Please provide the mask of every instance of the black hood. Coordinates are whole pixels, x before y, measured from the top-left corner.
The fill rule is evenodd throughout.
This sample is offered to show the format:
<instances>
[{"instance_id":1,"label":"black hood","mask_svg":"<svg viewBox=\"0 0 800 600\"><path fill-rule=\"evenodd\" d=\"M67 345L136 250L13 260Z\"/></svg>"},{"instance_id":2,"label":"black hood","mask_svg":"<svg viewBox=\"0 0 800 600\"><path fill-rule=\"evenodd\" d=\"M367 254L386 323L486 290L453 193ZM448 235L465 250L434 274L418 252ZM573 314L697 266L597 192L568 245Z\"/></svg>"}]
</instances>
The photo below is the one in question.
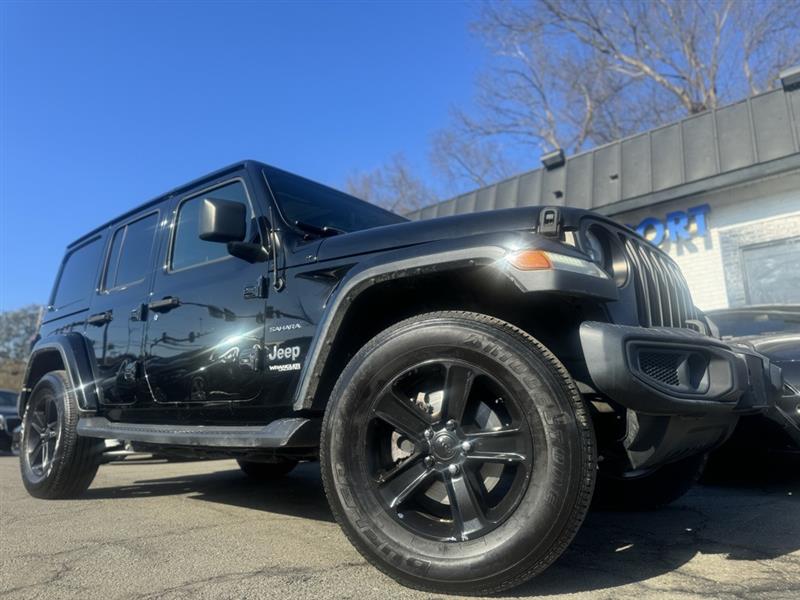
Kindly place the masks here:
<instances>
[{"instance_id":1,"label":"black hood","mask_svg":"<svg viewBox=\"0 0 800 600\"><path fill-rule=\"evenodd\" d=\"M536 206L467 214L417 221L411 221L344 234L324 239L318 248L317 257L320 261L440 240L449 239L502 231L534 230L538 223L540 207Z\"/></svg>"}]
</instances>

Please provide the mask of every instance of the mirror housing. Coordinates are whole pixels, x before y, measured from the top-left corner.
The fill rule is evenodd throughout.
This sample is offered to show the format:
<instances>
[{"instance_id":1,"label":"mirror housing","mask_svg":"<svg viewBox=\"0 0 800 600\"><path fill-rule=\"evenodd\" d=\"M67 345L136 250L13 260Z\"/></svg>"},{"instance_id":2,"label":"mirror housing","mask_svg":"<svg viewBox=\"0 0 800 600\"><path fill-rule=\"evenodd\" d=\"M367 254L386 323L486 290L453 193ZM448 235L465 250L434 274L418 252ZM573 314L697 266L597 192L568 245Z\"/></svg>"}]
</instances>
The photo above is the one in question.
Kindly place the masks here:
<instances>
[{"instance_id":1,"label":"mirror housing","mask_svg":"<svg viewBox=\"0 0 800 600\"><path fill-rule=\"evenodd\" d=\"M228 242L227 247L228 253L236 257L251 263L264 262L269 258L268 250L258 243L234 242Z\"/></svg>"},{"instance_id":2,"label":"mirror housing","mask_svg":"<svg viewBox=\"0 0 800 600\"><path fill-rule=\"evenodd\" d=\"M245 239L247 228L247 221L246 208L242 203L209 197L203 199L199 217L198 235L202 240L221 243L240 242Z\"/></svg>"}]
</instances>

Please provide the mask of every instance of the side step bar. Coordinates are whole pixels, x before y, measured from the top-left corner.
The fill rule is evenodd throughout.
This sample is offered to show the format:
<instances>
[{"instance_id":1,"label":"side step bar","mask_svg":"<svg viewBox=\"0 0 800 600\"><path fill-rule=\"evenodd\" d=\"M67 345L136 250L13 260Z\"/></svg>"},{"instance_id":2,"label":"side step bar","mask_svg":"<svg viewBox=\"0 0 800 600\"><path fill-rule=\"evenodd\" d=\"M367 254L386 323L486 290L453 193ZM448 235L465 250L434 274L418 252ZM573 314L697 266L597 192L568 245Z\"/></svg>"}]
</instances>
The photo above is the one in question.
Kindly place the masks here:
<instances>
[{"instance_id":1,"label":"side step bar","mask_svg":"<svg viewBox=\"0 0 800 600\"><path fill-rule=\"evenodd\" d=\"M204 447L237 448L313 448L318 446L321 427L321 421L298 417L279 419L264 426L202 426L162 425L114 422L102 417L84 417L79 420L77 427L78 434L85 437L101 438L169 445Z\"/></svg>"}]
</instances>

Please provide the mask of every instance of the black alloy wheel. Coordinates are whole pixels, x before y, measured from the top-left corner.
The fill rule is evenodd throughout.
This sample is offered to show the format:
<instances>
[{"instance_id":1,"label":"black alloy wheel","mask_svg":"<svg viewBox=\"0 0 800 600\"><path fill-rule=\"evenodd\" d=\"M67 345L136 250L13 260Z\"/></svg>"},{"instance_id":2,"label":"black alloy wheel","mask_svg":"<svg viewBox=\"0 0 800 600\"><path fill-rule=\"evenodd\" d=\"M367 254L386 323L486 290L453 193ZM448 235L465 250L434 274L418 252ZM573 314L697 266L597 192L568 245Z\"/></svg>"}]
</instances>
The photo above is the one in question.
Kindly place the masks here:
<instances>
[{"instance_id":1,"label":"black alloy wheel","mask_svg":"<svg viewBox=\"0 0 800 600\"><path fill-rule=\"evenodd\" d=\"M46 478L52 467L62 428L62 417L57 398L51 393L42 393L33 397L27 409L29 414L26 424L28 429L25 438L24 451L32 473L39 481Z\"/></svg>"},{"instance_id":2,"label":"black alloy wheel","mask_svg":"<svg viewBox=\"0 0 800 600\"><path fill-rule=\"evenodd\" d=\"M530 430L519 405L520 400L507 392L495 377L468 362L449 360L431 360L407 369L393 378L379 394L371 408L371 422L365 449L375 492L395 519L414 534L441 541L464 541L484 535L502 523L512 514L525 492L531 473L533 454Z\"/></svg>"}]
</instances>

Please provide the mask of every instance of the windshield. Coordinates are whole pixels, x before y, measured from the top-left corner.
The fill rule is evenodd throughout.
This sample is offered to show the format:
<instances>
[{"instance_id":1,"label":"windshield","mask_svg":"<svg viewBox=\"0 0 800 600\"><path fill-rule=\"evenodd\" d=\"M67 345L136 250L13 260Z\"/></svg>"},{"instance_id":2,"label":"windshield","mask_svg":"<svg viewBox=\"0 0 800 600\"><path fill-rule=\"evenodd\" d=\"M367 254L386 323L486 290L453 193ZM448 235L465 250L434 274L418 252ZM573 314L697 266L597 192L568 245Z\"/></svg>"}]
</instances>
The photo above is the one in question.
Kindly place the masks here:
<instances>
[{"instance_id":1,"label":"windshield","mask_svg":"<svg viewBox=\"0 0 800 600\"><path fill-rule=\"evenodd\" d=\"M16 393L11 391L5 390L0 390L0 407L16 407L17 395Z\"/></svg>"},{"instance_id":2,"label":"windshield","mask_svg":"<svg viewBox=\"0 0 800 600\"><path fill-rule=\"evenodd\" d=\"M299 223L319 229L327 228L344 232L350 232L403 222L407 219L349 195L303 178L274 168L264 168L264 172L282 215L291 224Z\"/></svg>"},{"instance_id":3,"label":"windshield","mask_svg":"<svg viewBox=\"0 0 800 600\"><path fill-rule=\"evenodd\" d=\"M709 317L719 328L721 337L725 338L782 333L800 333L800 309L796 312L790 311L773 311L744 310L740 311L709 313Z\"/></svg>"}]
</instances>

